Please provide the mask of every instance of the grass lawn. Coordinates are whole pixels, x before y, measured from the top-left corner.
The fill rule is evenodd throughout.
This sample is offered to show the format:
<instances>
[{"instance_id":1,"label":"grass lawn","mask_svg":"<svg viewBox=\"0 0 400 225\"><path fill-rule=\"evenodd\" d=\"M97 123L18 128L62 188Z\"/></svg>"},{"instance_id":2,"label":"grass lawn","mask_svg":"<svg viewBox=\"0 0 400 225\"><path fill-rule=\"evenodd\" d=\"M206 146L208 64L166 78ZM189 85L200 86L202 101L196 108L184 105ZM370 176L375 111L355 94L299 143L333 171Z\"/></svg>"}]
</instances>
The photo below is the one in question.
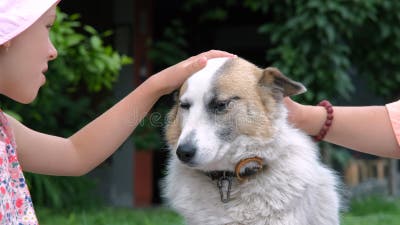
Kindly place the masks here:
<instances>
[{"instance_id":1,"label":"grass lawn","mask_svg":"<svg viewBox=\"0 0 400 225\"><path fill-rule=\"evenodd\" d=\"M38 208L36 210L39 221L41 225L183 225L183 220L175 213L170 210L163 208L139 209L113 208L101 208L97 210L82 210L74 212L63 213L43 208Z\"/></svg>"},{"instance_id":2,"label":"grass lawn","mask_svg":"<svg viewBox=\"0 0 400 225\"><path fill-rule=\"evenodd\" d=\"M182 219L175 213L165 208L137 209L107 208L101 208L97 210L82 210L74 212L62 213L43 208L38 208L37 212L39 219L41 225L184 225ZM360 201L356 201L351 203L349 212L342 214L341 225L400 225L400 199L390 200L374 197L371 198Z\"/></svg>"},{"instance_id":3,"label":"grass lawn","mask_svg":"<svg viewBox=\"0 0 400 225\"><path fill-rule=\"evenodd\" d=\"M400 224L400 199L393 200L380 198L376 197L372 197L359 201L354 201L351 203L349 212L343 214L342 219L342 224L345 225L396 225Z\"/></svg>"}]
</instances>

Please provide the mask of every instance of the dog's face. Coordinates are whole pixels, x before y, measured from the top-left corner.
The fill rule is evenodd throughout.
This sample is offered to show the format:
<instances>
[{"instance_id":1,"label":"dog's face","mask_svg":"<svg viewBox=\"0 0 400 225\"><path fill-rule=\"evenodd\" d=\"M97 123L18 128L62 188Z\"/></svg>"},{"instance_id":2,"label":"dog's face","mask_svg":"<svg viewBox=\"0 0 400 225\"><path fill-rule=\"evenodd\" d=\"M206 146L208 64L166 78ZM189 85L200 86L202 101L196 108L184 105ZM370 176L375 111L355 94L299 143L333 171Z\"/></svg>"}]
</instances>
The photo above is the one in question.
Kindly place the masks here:
<instances>
[{"instance_id":1,"label":"dog's face","mask_svg":"<svg viewBox=\"0 0 400 225\"><path fill-rule=\"evenodd\" d=\"M304 92L304 86L287 78L274 68L261 69L250 63L240 58L219 58L209 60L206 67L189 78L180 89L177 103L169 114L169 121L166 131L167 142L180 161L189 166L205 170L222 170L231 169L241 158L246 156L253 157L262 155L262 147L274 137L276 122L282 118L282 106L281 101L283 97Z\"/></svg>"}]
</instances>

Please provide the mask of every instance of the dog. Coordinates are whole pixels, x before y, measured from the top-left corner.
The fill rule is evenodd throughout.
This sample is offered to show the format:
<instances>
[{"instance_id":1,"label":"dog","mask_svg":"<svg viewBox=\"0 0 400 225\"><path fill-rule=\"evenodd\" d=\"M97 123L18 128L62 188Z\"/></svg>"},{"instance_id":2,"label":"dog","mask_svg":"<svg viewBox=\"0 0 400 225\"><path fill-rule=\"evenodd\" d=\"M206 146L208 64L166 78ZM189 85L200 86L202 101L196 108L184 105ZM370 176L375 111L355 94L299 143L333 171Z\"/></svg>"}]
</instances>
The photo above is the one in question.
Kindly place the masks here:
<instances>
[{"instance_id":1,"label":"dog","mask_svg":"<svg viewBox=\"0 0 400 225\"><path fill-rule=\"evenodd\" d=\"M302 93L307 90L303 85L288 78L277 69L272 67L261 69L241 57L210 59L205 68L194 74L182 85L177 96L177 101L168 114L168 122L165 129L165 137L171 153L163 186L163 195L170 206L183 216L188 225L339 225L339 216L340 200L338 192L338 179L336 173L320 162L318 147L310 137L287 122L287 111L282 102L284 97Z\"/></svg>"}]
</instances>

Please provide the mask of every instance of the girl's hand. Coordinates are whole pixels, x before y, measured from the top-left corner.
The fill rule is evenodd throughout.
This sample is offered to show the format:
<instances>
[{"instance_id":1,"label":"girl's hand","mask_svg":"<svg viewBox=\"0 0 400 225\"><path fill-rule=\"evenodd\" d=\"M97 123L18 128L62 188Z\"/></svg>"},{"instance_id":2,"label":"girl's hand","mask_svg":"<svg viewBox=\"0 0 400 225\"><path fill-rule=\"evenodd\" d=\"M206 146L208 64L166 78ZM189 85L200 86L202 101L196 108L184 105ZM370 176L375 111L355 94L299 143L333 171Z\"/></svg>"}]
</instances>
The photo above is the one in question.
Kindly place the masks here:
<instances>
[{"instance_id":1,"label":"girl's hand","mask_svg":"<svg viewBox=\"0 0 400 225\"><path fill-rule=\"evenodd\" d=\"M170 93L181 86L187 78L189 78L191 75L205 67L208 59L222 57L237 57L230 53L223 51L215 50L211 50L189 58L172 66L167 68L156 74L151 77L155 86L161 93L161 95L169 94Z\"/></svg>"}]
</instances>

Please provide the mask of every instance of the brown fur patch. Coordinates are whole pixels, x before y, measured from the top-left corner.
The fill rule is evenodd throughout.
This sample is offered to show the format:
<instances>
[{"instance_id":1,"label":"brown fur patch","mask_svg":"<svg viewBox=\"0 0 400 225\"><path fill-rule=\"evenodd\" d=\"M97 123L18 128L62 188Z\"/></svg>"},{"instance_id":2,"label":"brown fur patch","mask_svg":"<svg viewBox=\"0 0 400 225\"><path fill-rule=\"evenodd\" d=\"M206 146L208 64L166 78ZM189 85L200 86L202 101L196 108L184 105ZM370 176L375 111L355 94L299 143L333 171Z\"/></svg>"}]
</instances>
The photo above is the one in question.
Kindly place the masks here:
<instances>
[{"instance_id":1,"label":"brown fur patch","mask_svg":"<svg viewBox=\"0 0 400 225\"><path fill-rule=\"evenodd\" d=\"M180 119L178 115L179 109L179 99L186 91L188 87L188 82L186 81L181 87L178 94L177 99L175 99L176 102L174 106L170 111L167 116L167 121L166 132L165 134L168 144L172 145L176 145L178 141L181 131L181 123Z\"/></svg>"},{"instance_id":2,"label":"brown fur patch","mask_svg":"<svg viewBox=\"0 0 400 225\"><path fill-rule=\"evenodd\" d=\"M165 132L167 143L174 146L177 144L181 131L181 122L178 115L179 108L178 101L167 115L167 119L166 134Z\"/></svg>"},{"instance_id":3,"label":"brown fur patch","mask_svg":"<svg viewBox=\"0 0 400 225\"><path fill-rule=\"evenodd\" d=\"M271 117L269 116L274 108L275 102L266 91L260 91L259 81L263 76L263 70L248 62L240 58L229 60L224 66L223 74L218 78L216 88L220 98L228 98L234 96L241 97L238 102L239 106L234 107L235 115L229 115L235 117L236 127L239 133L255 137L268 138L272 136Z\"/></svg>"},{"instance_id":4,"label":"brown fur patch","mask_svg":"<svg viewBox=\"0 0 400 225\"><path fill-rule=\"evenodd\" d=\"M179 91L179 98L185 93L188 87L188 81L184 82L184 83L181 87Z\"/></svg>"}]
</instances>

